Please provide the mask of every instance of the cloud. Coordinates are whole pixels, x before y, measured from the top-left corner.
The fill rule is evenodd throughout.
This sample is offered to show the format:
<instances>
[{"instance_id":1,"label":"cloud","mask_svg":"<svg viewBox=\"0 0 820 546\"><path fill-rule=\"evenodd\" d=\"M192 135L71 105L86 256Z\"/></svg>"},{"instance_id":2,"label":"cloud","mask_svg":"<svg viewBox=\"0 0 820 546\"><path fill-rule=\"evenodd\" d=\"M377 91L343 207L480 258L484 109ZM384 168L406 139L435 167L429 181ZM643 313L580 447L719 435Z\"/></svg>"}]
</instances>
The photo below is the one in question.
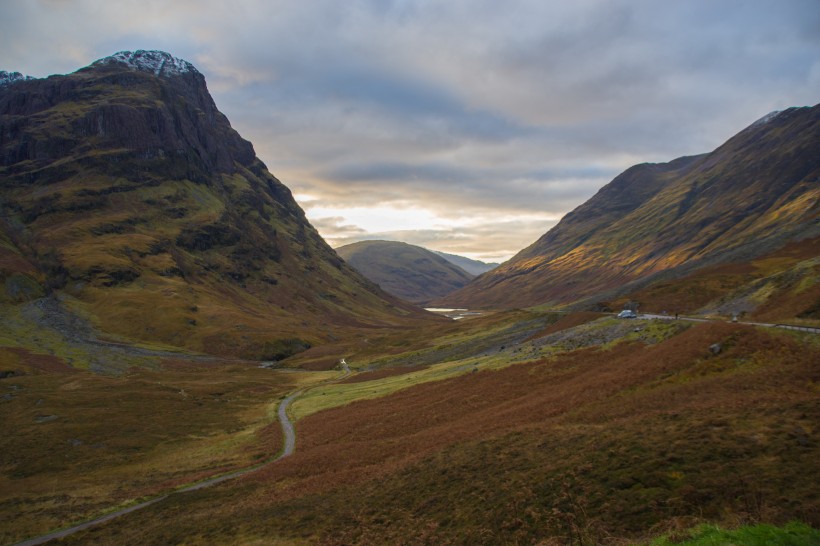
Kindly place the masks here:
<instances>
[{"instance_id":1,"label":"cloud","mask_svg":"<svg viewBox=\"0 0 820 546\"><path fill-rule=\"evenodd\" d=\"M454 0L446 2L353 0L277 1L155 0L4 0L0 5L0 69L17 70L37 76L70 71L121 49L163 49L194 62L206 77L217 104L277 176L297 194L315 199L302 203L318 230L333 241L386 235L447 246L439 249L457 253L509 255L534 241L559 218L631 164L707 152L768 111L817 102L820 77L820 5L814 0L745 0L666 2L647 0L578 0L573 2ZM367 207L400 210L402 227L412 217L439 224L372 232L352 219L352 211ZM316 219L310 210L336 211Z\"/></svg>"},{"instance_id":2,"label":"cloud","mask_svg":"<svg viewBox=\"0 0 820 546\"><path fill-rule=\"evenodd\" d=\"M363 240L389 240L405 242L426 248L460 255L487 262L503 262L520 250L520 235L524 235L533 242L547 229L555 225L556 221L534 220L511 220L494 223L446 229L426 229L371 232L349 236L334 231L326 225L326 237L331 245L335 248Z\"/></svg>"},{"instance_id":3,"label":"cloud","mask_svg":"<svg viewBox=\"0 0 820 546\"><path fill-rule=\"evenodd\" d=\"M350 224L345 224L345 218L336 216L338 217L318 217L311 220L312 225L318 230L328 234L334 239L341 240L360 240L368 237L368 232L357 226Z\"/></svg>"}]
</instances>

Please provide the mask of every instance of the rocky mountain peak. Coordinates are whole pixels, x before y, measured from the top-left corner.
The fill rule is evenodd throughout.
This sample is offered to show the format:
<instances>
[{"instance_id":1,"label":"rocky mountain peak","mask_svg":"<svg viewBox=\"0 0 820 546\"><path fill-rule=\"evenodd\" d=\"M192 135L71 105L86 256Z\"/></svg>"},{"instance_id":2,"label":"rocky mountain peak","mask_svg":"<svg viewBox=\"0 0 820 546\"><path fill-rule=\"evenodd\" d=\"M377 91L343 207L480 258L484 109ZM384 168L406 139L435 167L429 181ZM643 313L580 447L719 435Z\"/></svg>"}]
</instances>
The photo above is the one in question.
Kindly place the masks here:
<instances>
[{"instance_id":1,"label":"rocky mountain peak","mask_svg":"<svg viewBox=\"0 0 820 546\"><path fill-rule=\"evenodd\" d=\"M167 52L156 50L139 50L135 51L122 51L96 61L90 66L124 65L132 69L150 73L159 77L168 77L191 73L199 74L198 70L188 61L175 57Z\"/></svg>"},{"instance_id":2,"label":"rocky mountain peak","mask_svg":"<svg viewBox=\"0 0 820 546\"><path fill-rule=\"evenodd\" d=\"M9 72L0 70L0 88L10 84L14 83L18 81L23 81L31 80L36 79L30 76L26 76L18 72Z\"/></svg>"},{"instance_id":3,"label":"rocky mountain peak","mask_svg":"<svg viewBox=\"0 0 820 546\"><path fill-rule=\"evenodd\" d=\"M775 119L778 115L783 112L780 110L776 110L769 113L752 123L749 127L754 127L766 124Z\"/></svg>"},{"instance_id":4,"label":"rocky mountain peak","mask_svg":"<svg viewBox=\"0 0 820 546\"><path fill-rule=\"evenodd\" d=\"M0 88L0 111L4 117L0 121L0 130L10 123L12 134L20 136L22 140L3 140L0 144L0 166L22 167L19 163L29 160L44 166L57 159L98 149L118 150L117 154L141 161L155 161L166 157L175 159L162 164L166 167L176 165L177 175L199 181L210 180L211 172L234 173L238 163L245 166L254 163L255 155L251 144L240 137L217 108L207 89L205 78L192 64L165 52L139 50L115 53L67 75L56 75L31 81L29 85L7 85ZM62 121L53 108L64 102L83 104L70 128L61 128ZM20 80L23 76L10 75L6 78Z\"/></svg>"}]
</instances>

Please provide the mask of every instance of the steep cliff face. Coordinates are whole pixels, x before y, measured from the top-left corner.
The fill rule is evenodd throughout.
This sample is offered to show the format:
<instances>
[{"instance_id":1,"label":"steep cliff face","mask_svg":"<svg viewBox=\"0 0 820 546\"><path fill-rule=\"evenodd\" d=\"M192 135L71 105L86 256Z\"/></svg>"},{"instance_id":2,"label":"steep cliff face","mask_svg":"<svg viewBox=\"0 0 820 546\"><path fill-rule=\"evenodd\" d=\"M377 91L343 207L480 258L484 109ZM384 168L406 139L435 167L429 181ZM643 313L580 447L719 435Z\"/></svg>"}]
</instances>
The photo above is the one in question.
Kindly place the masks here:
<instances>
[{"instance_id":1,"label":"steep cliff face","mask_svg":"<svg viewBox=\"0 0 820 546\"><path fill-rule=\"evenodd\" d=\"M252 145L233 130L208 93L204 77L191 64L161 52L121 52L70 74L34 80L16 78L0 86L0 204L2 208L0 270L8 302L50 292L111 334L226 354L265 357L266 347L276 347L279 340L299 338L310 344L337 337L354 326L395 324L420 315L418 310L387 295L344 263L310 225L289 191L256 157Z\"/></svg>"},{"instance_id":2,"label":"steep cliff face","mask_svg":"<svg viewBox=\"0 0 820 546\"><path fill-rule=\"evenodd\" d=\"M191 65L162 52L124 52L101 60L68 76L53 76L43 80L23 79L12 80L2 87L0 147L2 151L2 165L10 169L5 173L12 176L21 172L37 174L40 169L62 168L54 163L68 158L89 160L96 153L106 150L115 154L118 162L136 161L135 167L163 167L173 174L186 174L191 179L205 182L214 173L234 173L236 163L249 167L255 160L254 148L232 129L227 119L218 111L206 87L204 76ZM164 64L178 63L184 70L154 70L148 60ZM104 161L111 163L114 159L109 155ZM163 165L151 163L162 159Z\"/></svg>"},{"instance_id":3,"label":"steep cliff face","mask_svg":"<svg viewBox=\"0 0 820 546\"><path fill-rule=\"evenodd\" d=\"M618 297L659 278L674 279L702 268L730 262L745 262L777 250L790 242L820 235L818 201L820 190L820 106L788 109L768 116L748 127L710 154L677 159L669 163L636 165L621 174L584 204L568 214L558 225L509 261L442 300L439 305L505 308L539 304L560 305Z\"/></svg>"}]
</instances>

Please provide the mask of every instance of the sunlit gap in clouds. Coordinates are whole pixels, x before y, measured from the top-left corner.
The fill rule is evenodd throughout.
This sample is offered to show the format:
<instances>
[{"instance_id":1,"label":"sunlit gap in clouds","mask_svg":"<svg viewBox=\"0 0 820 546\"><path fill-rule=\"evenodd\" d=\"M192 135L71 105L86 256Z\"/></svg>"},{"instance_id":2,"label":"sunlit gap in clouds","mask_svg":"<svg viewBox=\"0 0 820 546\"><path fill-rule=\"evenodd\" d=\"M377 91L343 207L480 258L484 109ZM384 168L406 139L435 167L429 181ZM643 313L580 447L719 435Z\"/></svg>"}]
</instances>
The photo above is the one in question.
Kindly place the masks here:
<instances>
[{"instance_id":1,"label":"sunlit gap in clouds","mask_svg":"<svg viewBox=\"0 0 820 546\"><path fill-rule=\"evenodd\" d=\"M303 208L309 220L330 245L337 248L357 241L379 239L398 241L488 262L502 262L537 239L560 219L560 215L548 213L517 212L503 213L496 211L483 213L476 209L435 209L410 203L399 205L380 204L371 206L346 207L325 205L326 201L310 194L296 194L295 197Z\"/></svg>"},{"instance_id":2,"label":"sunlit gap in clouds","mask_svg":"<svg viewBox=\"0 0 820 546\"><path fill-rule=\"evenodd\" d=\"M347 208L340 208L321 206L312 206L306 202L306 213L309 218L343 218L345 224L351 224L369 233L380 233L406 230L451 228L457 225L453 221L439 216L429 210L412 207L400 208L381 205L370 207L366 206Z\"/></svg>"}]
</instances>

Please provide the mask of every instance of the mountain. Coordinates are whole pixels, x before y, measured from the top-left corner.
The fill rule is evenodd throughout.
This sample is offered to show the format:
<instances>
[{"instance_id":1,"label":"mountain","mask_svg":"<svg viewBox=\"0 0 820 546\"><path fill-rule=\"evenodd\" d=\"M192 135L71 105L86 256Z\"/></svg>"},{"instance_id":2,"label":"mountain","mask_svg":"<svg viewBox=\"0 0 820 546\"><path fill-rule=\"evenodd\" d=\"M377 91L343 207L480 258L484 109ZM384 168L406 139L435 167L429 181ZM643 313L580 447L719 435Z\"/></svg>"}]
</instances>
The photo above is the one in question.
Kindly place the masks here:
<instances>
[{"instance_id":1,"label":"mountain","mask_svg":"<svg viewBox=\"0 0 820 546\"><path fill-rule=\"evenodd\" d=\"M354 327L404 324L423 315L417 309L386 294L342 261L311 226L289 191L256 156L252 145L236 132L211 98L203 75L192 64L160 51L119 52L72 73L34 80L6 72L0 90L0 278L3 284L0 300L10 305L49 295L63 312L82 318L111 338L157 343L218 354L274 359L339 336Z\"/></svg>"},{"instance_id":2,"label":"mountain","mask_svg":"<svg viewBox=\"0 0 820 546\"><path fill-rule=\"evenodd\" d=\"M9 72L0 70L0 87L13 83L17 81L25 81L35 79L30 76L25 76L19 72Z\"/></svg>"},{"instance_id":3,"label":"mountain","mask_svg":"<svg viewBox=\"0 0 820 546\"><path fill-rule=\"evenodd\" d=\"M497 263L488 263L478 260L474 260L461 256L437 251L433 251L438 255L464 270L472 275L477 276L493 269L500 265Z\"/></svg>"},{"instance_id":4,"label":"mountain","mask_svg":"<svg viewBox=\"0 0 820 546\"><path fill-rule=\"evenodd\" d=\"M553 229L501 266L479 278L461 290L434 303L443 306L500 308L536 305L587 305L632 293L656 282L668 282L707 268L730 263L744 263L777 252L785 245L820 237L820 225L818 221L820 186L820 106L793 108L773 113L752 124L711 153L678 159L662 164L641 164L627 169L589 200L565 216ZM812 266L802 260L796 285L811 286ZM817 304L810 297L805 305ZM769 267L768 276L777 273Z\"/></svg>"},{"instance_id":5,"label":"mountain","mask_svg":"<svg viewBox=\"0 0 820 546\"><path fill-rule=\"evenodd\" d=\"M465 285L473 278L471 274L444 258L429 250L402 242L384 241L362 241L337 248L336 252L349 264L370 280L376 283L389 293L413 303L422 304L434 298L443 296Z\"/></svg>"}]
</instances>

